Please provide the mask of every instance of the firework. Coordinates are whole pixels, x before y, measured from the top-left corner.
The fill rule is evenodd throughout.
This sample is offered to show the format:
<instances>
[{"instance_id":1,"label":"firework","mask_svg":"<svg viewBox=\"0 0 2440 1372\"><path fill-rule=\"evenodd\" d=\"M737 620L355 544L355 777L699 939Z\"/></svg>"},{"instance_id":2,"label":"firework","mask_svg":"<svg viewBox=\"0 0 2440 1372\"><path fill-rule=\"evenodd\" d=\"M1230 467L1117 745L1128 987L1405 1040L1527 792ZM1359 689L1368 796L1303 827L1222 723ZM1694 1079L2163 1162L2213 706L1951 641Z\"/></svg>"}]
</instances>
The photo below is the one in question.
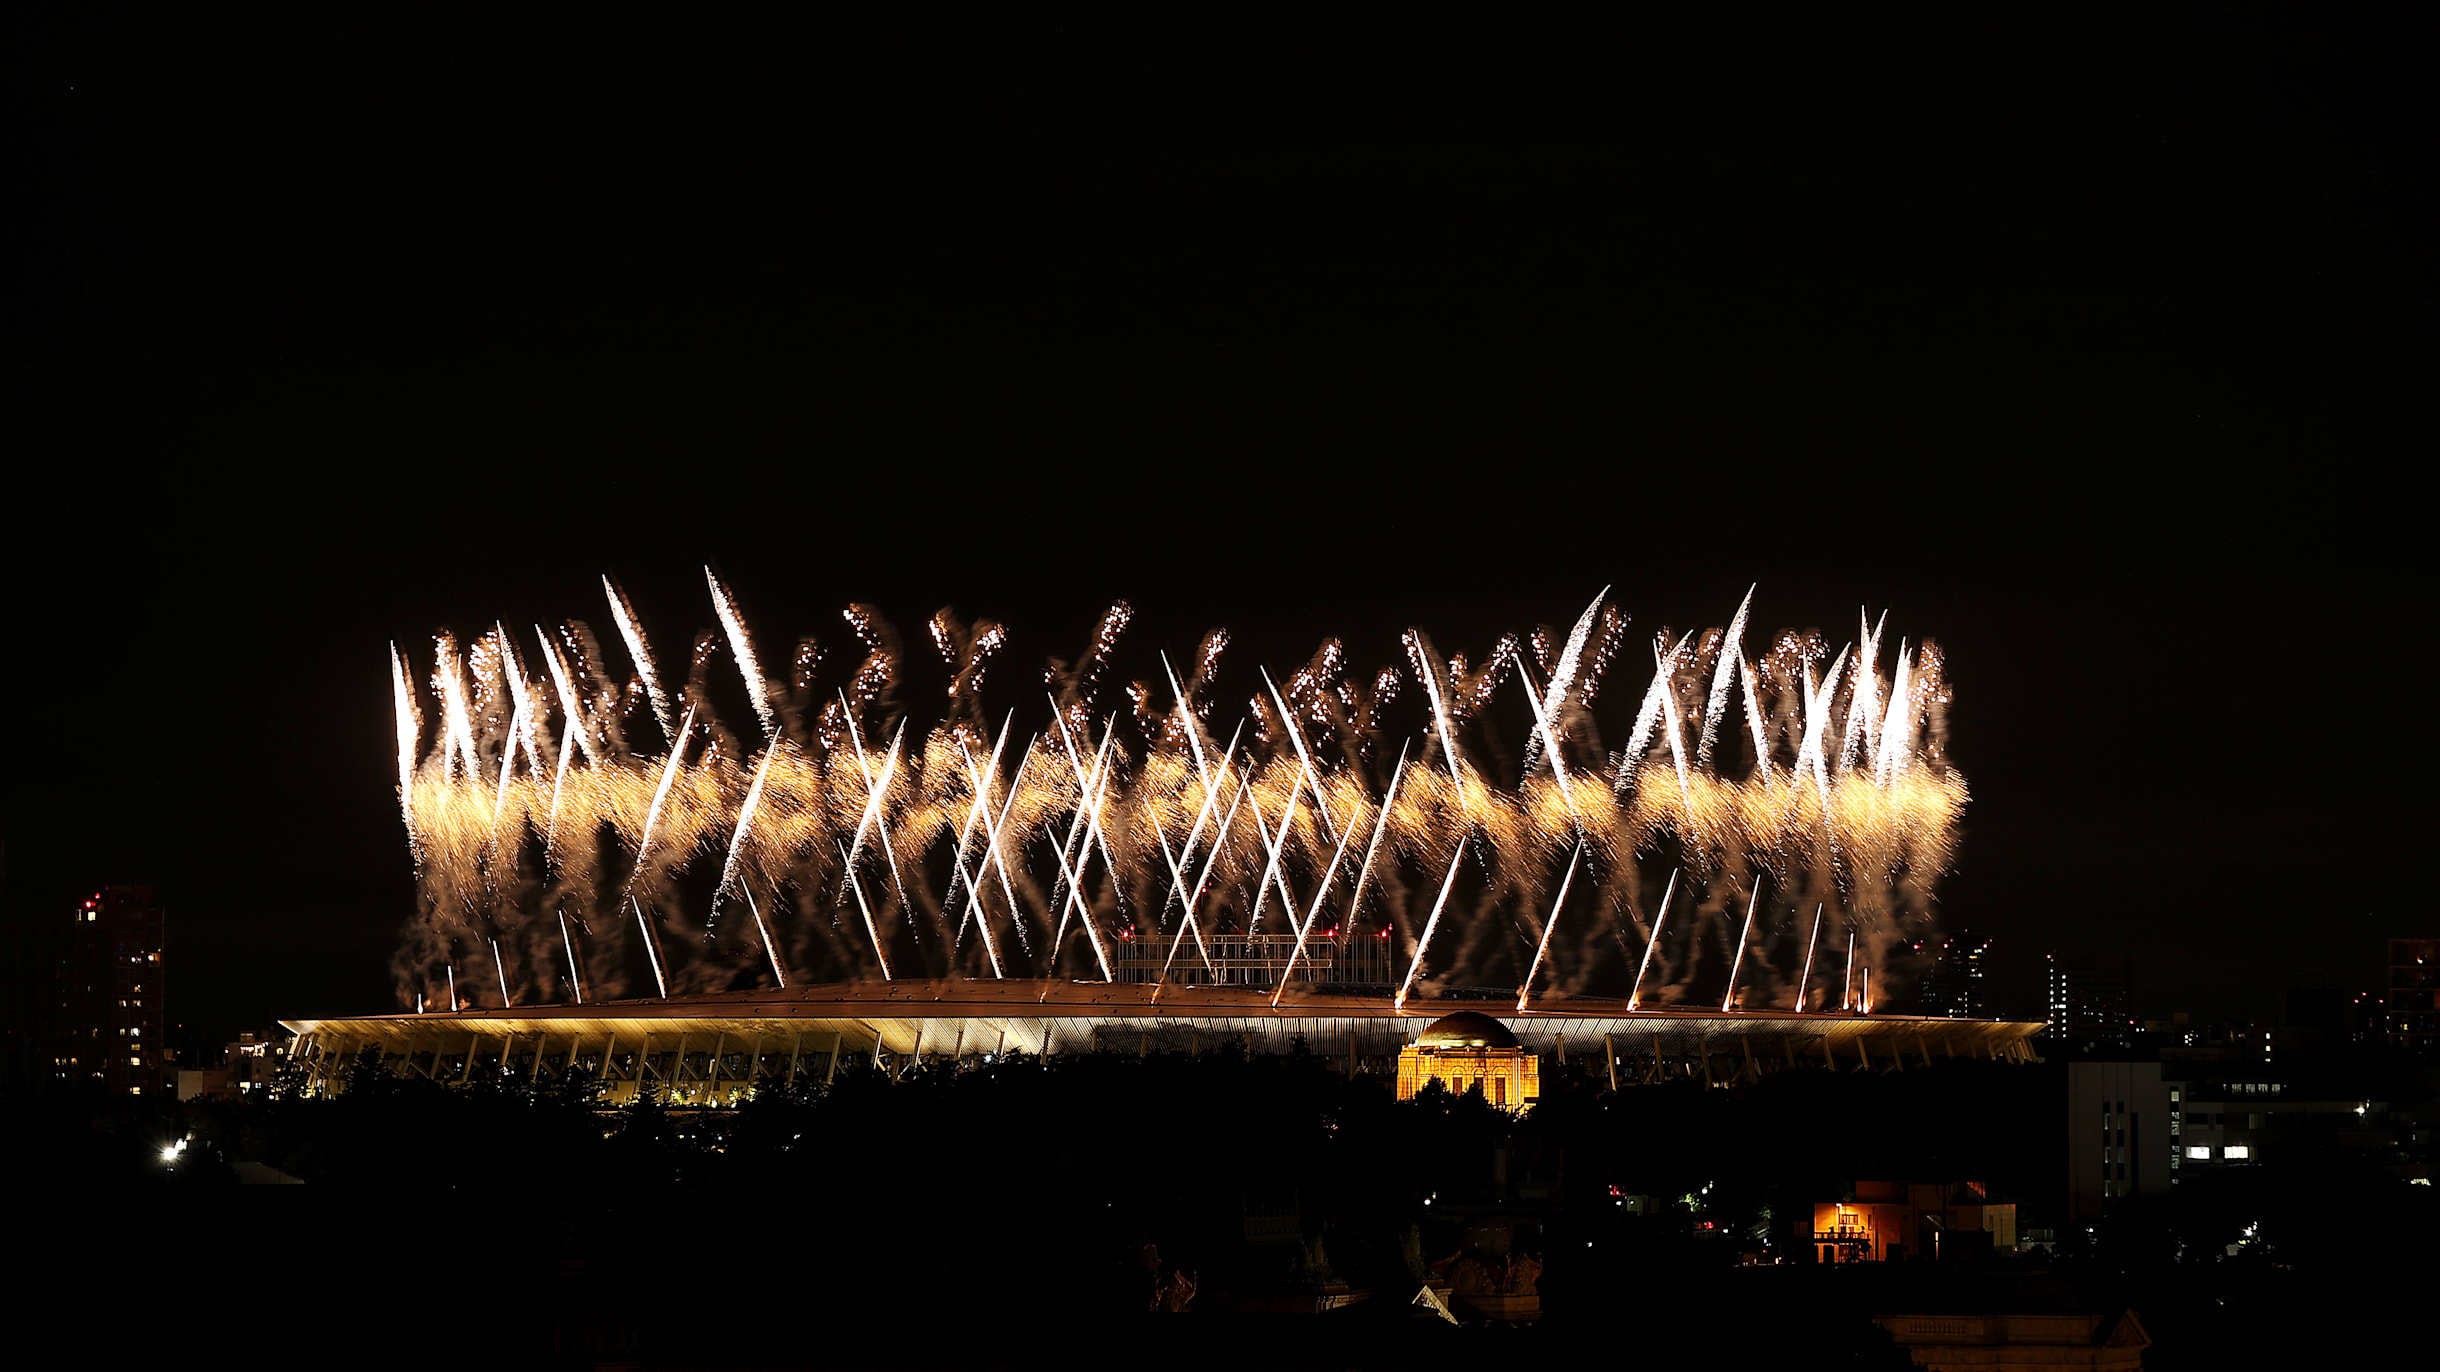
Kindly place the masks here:
<instances>
[{"instance_id":1,"label":"firework","mask_svg":"<svg viewBox=\"0 0 2440 1372\"><path fill-rule=\"evenodd\" d=\"M698 637L678 710L626 595L602 583L630 663L614 672L582 621L539 627L522 655L499 624L468 643L440 634L424 677L404 649L389 649L400 806L424 898L398 962L401 995L458 1003L454 964L490 954L502 1003L616 997L639 974L661 995L815 976L1117 977L1112 939L1167 938L1145 979L1168 980L1186 941L1211 973L1210 934L1256 935L1276 901L1291 970L1326 964L1325 939L1390 938L1405 975L1385 990L1400 1004L1450 988L1514 987L1519 1002L1585 993L1805 1007L1824 922L1845 928L1842 1008L1884 999L1901 950L1922 939L1968 795L1941 736L1949 689L1937 647L1881 637L1886 614L1844 645L1784 630L1757 656L1744 643L1754 590L1720 630L1656 633L1624 750L1605 751L1592 704L1627 620L1603 592L1560 635L1551 629L1502 635L1481 657L1441 653L1419 628L1394 637L1405 667L1359 672L1334 638L1295 671L1226 677L1228 634L1208 633L1182 675L1162 653L1156 682L1125 684L1133 709L1096 706L1133 611L1112 605L1081 656L1047 671L1049 722L1015 744L1016 708L988 728L985 666L1015 640L999 624L935 615L930 635L950 673L947 710L929 725L898 699L897 634L871 606L846 612L867 654L839 687L814 687L823 655L805 639L790 683L765 679L735 593L706 569L716 629ZM705 672L727 651L762 741L745 747L720 719L728 686ZM1216 749L1215 693L1240 678L1250 710ZM722 937L720 909L742 893L756 937ZM640 750L623 722L643 712L660 724L666 746ZM1626 952L1651 889L1664 885L1639 956ZM1802 954L1768 928L1794 933L1804 903L1817 908ZM1392 714L1407 685L1413 725L1402 737ZM1692 913L1670 911L1681 884L1696 896Z\"/></svg>"}]
</instances>

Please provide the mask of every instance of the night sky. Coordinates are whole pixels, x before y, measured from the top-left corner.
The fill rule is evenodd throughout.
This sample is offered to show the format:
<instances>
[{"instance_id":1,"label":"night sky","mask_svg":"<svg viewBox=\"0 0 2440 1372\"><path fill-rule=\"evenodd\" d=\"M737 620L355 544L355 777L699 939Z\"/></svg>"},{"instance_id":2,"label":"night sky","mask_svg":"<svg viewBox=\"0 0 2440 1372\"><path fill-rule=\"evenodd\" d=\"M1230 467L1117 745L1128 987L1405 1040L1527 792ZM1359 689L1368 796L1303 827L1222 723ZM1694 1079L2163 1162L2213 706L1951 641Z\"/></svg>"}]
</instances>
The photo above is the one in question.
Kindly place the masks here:
<instances>
[{"instance_id":1,"label":"night sky","mask_svg":"<svg viewBox=\"0 0 2440 1372\"><path fill-rule=\"evenodd\" d=\"M1051 27L764 30L574 19L547 29L190 14L115 19L37 5L10 20L9 671L5 918L23 932L98 883L154 883L172 912L173 1016L208 1041L285 1016L379 1010L414 885L395 805L385 645L573 616L602 621L601 572L633 591L667 662L713 619L700 568L716 564L768 645L810 632L844 646L839 607L870 600L910 631L942 604L1011 625L1013 665L1074 653L1110 597L1133 600L1142 652L1230 625L1239 669L1296 663L1336 632L1362 669L1396 660L1401 628L1479 655L1501 631L1567 622L1606 583L1642 633L1722 623L1756 581L1755 632L1815 625L1844 642L1861 605L1945 646L1956 687L1950 753L1975 790L1943 919L1997 936L2001 978L2028 1013L2043 952L2129 958L2140 1011L2268 1016L2282 987L2373 985L2386 936L2430 933L2431 192L2418 41L2298 7L2197 6L1979 28L1524 31L1461 15L1385 12L1345 29Z\"/></svg>"}]
</instances>

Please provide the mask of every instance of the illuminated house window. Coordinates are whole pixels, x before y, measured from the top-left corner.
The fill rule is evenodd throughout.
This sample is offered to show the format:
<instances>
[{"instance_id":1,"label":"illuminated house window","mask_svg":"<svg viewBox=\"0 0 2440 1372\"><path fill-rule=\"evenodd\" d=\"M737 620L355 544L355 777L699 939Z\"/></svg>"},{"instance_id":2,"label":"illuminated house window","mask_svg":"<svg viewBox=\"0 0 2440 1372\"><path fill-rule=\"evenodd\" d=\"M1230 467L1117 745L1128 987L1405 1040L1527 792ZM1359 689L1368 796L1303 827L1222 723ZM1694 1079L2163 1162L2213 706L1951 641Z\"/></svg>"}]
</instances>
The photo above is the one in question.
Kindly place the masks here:
<instances>
[{"instance_id":1,"label":"illuminated house window","mask_svg":"<svg viewBox=\"0 0 2440 1372\"><path fill-rule=\"evenodd\" d=\"M2207 1160L2211 1158L2213 1152L2209 1146L2188 1146L2185 1150L2186 1158L2196 1160Z\"/></svg>"},{"instance_id":2,"label":"illuminated house window","mask_svg":"<svg viewBox=\"0 0 2440 1372\"><path fill-rule=\"evenodd\" d=\"M2250 1145L2228 1145L2225 1150L2225 1157L2230 1160L2250 1160Z\"/></svg>"}]
</instances>

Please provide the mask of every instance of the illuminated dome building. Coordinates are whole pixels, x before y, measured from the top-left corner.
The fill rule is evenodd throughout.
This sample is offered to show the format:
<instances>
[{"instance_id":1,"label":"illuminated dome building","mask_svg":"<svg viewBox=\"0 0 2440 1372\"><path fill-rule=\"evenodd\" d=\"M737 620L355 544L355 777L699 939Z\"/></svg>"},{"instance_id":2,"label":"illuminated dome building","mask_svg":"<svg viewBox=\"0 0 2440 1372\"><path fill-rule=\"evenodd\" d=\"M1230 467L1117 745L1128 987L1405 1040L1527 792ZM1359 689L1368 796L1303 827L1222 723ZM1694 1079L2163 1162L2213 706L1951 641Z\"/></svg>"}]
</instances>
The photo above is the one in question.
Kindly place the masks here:
<instances>
[{"instance_id":1,"label":"illuminated dome building","mask_svg":"<svg viewBox=\"0 0 2440 1372\"><path fill-rule=\"evenodd\" d=\"M1539 1100L1539 1059L1498 1019L1470 1010L1449 1015L1432 1023L1399 1054L1397 1089L1399 1099L1412 1099L1429 1081L1438 1080L1455 1094L1479 1088L1488 1103L1503 1108L1521 1110Z\"/></svg>"}]
</instances>

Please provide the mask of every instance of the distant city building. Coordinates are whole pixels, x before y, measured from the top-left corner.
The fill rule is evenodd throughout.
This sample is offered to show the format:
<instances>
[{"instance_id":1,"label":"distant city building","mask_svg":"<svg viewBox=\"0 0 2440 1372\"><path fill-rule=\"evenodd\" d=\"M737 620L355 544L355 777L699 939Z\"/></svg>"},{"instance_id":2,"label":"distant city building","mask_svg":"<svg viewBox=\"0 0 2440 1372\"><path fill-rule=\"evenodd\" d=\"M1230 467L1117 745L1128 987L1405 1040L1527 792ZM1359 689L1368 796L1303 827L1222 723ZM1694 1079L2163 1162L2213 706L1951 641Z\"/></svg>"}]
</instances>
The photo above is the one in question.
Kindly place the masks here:
<instances>
[{"instance_id":1,"label":"distant city building","mask_svg":"<svg viewBox=\"0 0 2440 1372\"><path fill-rule=\"evenodd\" d=\"M1935 946L1916 945L1918 951L1929 954L1932 960L1921 990L1924 1013L1953 1018L1981 1018L1990 1014L1989 999L1984 983L1985 959L1993 940L1963 931L1942 940Z\"/></svg>"},{"instance_id":2,"label":"distant city building","mask_svg":"<svg viewBox=\"0 0 2440 1372\"><path fill-rule=\"evenodd\" d=\"M2160 1062L2071 1061L2068 1065L2068 1212L2071 1220L2094 1217L2123 1197L2166 1192L2177 1160L2179 1087L2165 1080Z\"/></svg>"},{"instance_id":3,"label":"distant city building","mask_svg":"<svg viewBox=\"0 0 2440 1372\"><path fill-rule=\"evenodd\" d=\"M199 1097L242 1098L271 1089L280 1068L288 1062L288 1043L245 1031L237 1041L226 1045L219 1069L182 1070L177 1073L177 1099L186 1100Z\"/></svg>"},{"instance_id":4,"label":"distant city building","mask_svg":"<svg viewBox=\"0 0 2440 1372\"><path fill-rule=\"evenodd\" d=\"M2199 1173L2257 1166L2270 1159L2345 1159L2428 1184L2432 1171L2432 1145L2440 1111L2428 1073L2365 1072L2355 1065L2282 1066L2233 1058L2163 1062L2080 1061L2068 1063L2069 1215L2079 1221L2099 1214L2129 1195L2156 1195Z\"/></svg>"},{"instance_id":5,"label":"distant city building","mask_svg":"<svg viewBox=\"0 0 2440 1372\"><path fill-rule=\"evenodd\" d=\"M2124 1047L2130 1044L2135 1026L2128 1009L2128 978L2123 965L2111 967L2089 958L2051 954L2048 962L2046 1009L2053 1036L2071 1047L2106 1045Z\"/></svg>"},{"instance_id":6,"label":"distant city building","mask_svg":"<svg viewBox=\"0 0 2440 1372\"><path fill-rule=\"evenodd\" d=\"M1996 1200L1982 1182L1912 1184L1858 1181L1849 1200L1814 1204L1811 1240L1818 1263L1900 1261L1912 1256L1951 1261L1987 1258L1994 1252L2014 1252L2018 1243L2016 1203Z\"/></svg>"},{"instance_id":7,"label":"distant city building","mask_svg":"<svg viewBox=\"0 0 2440 1372\"><path fill-rule=\"evenodd\" d=\"M1498 1020L1476 1012L1459 1012L1433 1022L1398 1057L1397 1098L1412 1099L1432 1080L1459 1094L1479 1089L1487 1102L1499 1107L1520 1110L1539 1101L1539 1056L1520 1045L1517 1036Z\"/></svg>"},{"instance_id":8,"label":"distant city building","mask_svg":"<svg viewBox=\"0 0 2440 1372\"><path fill-rule=\"evenodd\" d=\"M2440 1044L2440 938L2403 938L2388 940L2388 975L2383 1001L2384 1034L2393 1045L2429 1057Z\"/></svg>"},{"instance_id":9,"label":"distant city building","mask_svg":"<svg viewBox=\"0 0 2440 1372\"><path fill-rule=\"evenodd\" d=\"M170 1084L165 1007L165 912L156 904L153 887L115 885L93 893L72 911L72 928L61 946L54 984L53 1073L62 1085L98 1088L110 1094L148 1095L166 1092Z\"/></svg>"}]
</instances>

